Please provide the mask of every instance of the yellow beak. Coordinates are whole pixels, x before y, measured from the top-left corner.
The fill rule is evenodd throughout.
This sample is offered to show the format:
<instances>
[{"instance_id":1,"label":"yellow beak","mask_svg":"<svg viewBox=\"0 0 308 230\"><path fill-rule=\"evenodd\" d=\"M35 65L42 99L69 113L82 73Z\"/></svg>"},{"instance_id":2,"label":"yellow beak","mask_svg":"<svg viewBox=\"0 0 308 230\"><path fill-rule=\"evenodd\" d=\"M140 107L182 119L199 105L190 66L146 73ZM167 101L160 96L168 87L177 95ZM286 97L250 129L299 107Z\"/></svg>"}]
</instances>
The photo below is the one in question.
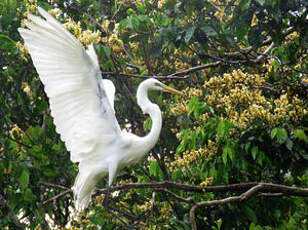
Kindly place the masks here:
<instances>
[{"instance_id":1,"label":"yellow beak","mask_svg":"<svg viewBox=\"0 0 308 230\"><path fill-rule=\"evenodd\" d=\"M161 86L164 90L169 92L172 93L176 94L181 96L185 94L181 92L168 86L162 84Z\"/></svg>"}]
</instances>

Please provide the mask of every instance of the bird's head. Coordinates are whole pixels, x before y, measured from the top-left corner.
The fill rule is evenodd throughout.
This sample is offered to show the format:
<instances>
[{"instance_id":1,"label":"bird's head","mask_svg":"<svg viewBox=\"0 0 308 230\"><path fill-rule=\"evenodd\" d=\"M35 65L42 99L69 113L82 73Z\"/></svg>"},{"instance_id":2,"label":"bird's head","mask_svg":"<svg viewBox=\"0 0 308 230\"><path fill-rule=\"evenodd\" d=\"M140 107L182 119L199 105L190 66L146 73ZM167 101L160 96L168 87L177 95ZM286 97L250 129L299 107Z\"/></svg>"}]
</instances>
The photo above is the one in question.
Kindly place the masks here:
<instances>
[{"instance_id":1,"label":"bird's head","mask_svg":"<svg viewBox=\"0 0 308 230\"><path fill-rule=\"evenodd\" d=\"M164 92L168 92L173 93L179 95L183 95L183 93L164 84L158 80L153 78L151 78L143 82L148 85L148 89L164 91Z\"/></svg>"},{"instance_id":2,"label":"bird's head","mask_svg":"<svg viewBox=\"0 0 308 230\"><path fill-rule=\"evenodd\" d=\"M156 90L168 92L173 93L180 95L183 95L183 93L168 86L164 84L156 79L152 78L151 78L142 82L139 86L137 92L137 102L138 104L141 108L144 113L149 113L153 105L149 100L148 97L148 90ZM158 107L157 105L154 106Z\"/></svg>"}]
</instances>

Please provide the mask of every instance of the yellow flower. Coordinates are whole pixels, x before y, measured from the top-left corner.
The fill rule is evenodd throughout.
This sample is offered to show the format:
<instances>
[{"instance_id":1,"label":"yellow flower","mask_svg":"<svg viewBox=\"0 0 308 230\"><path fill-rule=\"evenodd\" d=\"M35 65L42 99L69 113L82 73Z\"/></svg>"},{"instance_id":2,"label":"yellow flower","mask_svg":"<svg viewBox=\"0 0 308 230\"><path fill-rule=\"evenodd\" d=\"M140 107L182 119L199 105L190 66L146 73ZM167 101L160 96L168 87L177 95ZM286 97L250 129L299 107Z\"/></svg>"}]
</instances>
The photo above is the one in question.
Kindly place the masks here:
<instances>
[{"instance_id":1,"label":"yellow flower","mask_svg":"<svg viewBox=\"0 0 308 230\"><path fill-rule=\"evenodd\" d=\"M10 137L15 140L16 138L16 136L22 138L23 138L23 134L24 135L22 131L18 126L17 124L14 124L12 128L9 132L10 133Z\"/></svg>"},{"instance_id":2,"label":"yellow flower","mask_svg":"<svg viewBox=\"0 0 308 230\"><path fill-rule=\"evenodd\" d=\"M251 22L251 27L252 27L258 24L258 20L259 21L256 15L254 14L252 19Z\"/></svg>"},{"instance_id":3,"label":"yellow flower","mask_svg":"<svg viewBox=\"0 0 308 230\"><path fill-rule=\"evenodd\" d=\"M212 184L213 180L213 177L208 177L210 178L206 178L205 180L200 183L200 186L204 186L204 187L209 185Z\"/></svg>"},{"instance_id":4,"label":"yellow flower","mask_svg":"<svg viewBox=\"0 0 308 230\"><path fill-rule=\"evenodd\" d=\"M21 54L21 58L25 61L28 62L29 54L29 52L26 46L19 41L17 43L16 41L16 46L19 50Z\"/></svg>"}]
</instances>

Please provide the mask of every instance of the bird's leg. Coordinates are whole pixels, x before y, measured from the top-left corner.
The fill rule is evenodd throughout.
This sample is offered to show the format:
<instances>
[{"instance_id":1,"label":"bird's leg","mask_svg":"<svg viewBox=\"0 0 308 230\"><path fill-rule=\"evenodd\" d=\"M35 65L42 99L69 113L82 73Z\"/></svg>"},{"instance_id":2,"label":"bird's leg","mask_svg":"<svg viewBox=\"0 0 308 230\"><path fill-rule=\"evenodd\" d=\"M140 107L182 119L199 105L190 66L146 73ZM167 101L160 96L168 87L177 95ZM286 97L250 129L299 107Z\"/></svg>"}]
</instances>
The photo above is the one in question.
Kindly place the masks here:
<instances>
[{"instance_id":1,"label":"bird's leg","mask_svg":"<svg viewBox=\"0 0 308 230\"><path fill-rule=\"evenodd\" d=\"M111 186L107 185L106 192L103 202L103 205L105 209L121 222L129 229L134 229L134 227L133 226L129 224L116 214L115 212L118 212L122 214L123 216L123 212L114 208L115 207L110 207L108 203L110 194L110 187Z\"/></svg>"}]
</instances>

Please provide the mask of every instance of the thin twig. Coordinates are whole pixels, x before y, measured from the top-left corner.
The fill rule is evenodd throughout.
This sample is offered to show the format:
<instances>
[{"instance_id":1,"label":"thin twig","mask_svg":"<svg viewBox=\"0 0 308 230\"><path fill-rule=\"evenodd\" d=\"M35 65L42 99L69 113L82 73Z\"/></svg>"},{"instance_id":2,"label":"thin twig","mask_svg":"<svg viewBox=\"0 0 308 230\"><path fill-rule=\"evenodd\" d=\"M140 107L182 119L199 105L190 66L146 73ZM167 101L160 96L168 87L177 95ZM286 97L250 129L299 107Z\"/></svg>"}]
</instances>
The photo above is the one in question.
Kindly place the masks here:
<instances>
[{"instance_id":1,"label":"thin twig","mask_svg":"<svg viewBox=\"0 0 308 230\"><path fill-rule=\"evenodd\" d=\"M186 198L179 196L176 194L166 189L155 189L155 191L163 192L169 195L174 199L178 200L182 202L189 203L195 203L194 199L191 197Z\"/></svg>"},{"instance_id":2,"label":"thin twig","mask_svg":"<svg viewBox=\"0 0 308 230\"><path fill-rule=\"evenodd\" d=\"M269 47L267 47L265 51L261 54L254 60L252 61L256 63L258 62L269 53L269 52L274 46L274 42L272 42Z\"/></svg>"},{"instance_id":3,"label":"thin twig","mask_svg":"<svg viewBox=\"0 0 308 230\"><path fill-rule=\"evenodd\" d=\"M61 185L49 183L47 182L40 181L39 183L43 185L48 187L52 187L62 189L67 190L70 189L66 187Z\"/></svg>"},{"instance_id":4,"label":"thin twig","mask_svg":"<svg viewBox=\"0 0 308 230\"><path fill-rule=\"evenodd\" d=\"M205 69L212 67L215 67L223 63L221 61L217 61L217 62L210 63L197 66L193 67L180 71L174 73L169 75L164 76L158 75L148 76L144 76L136 74L117 73L115 72L104 72L100 73L103 75L115 75L123 77L143 78L147 79L148 78L165 79L185 79L189 76L188 74Z\"/></svg>"},{"instance_id":5,"label":"thin twig","mask_svg":"<svg viewBox=\"0 0 308 230\"><path fill-rule=\"evenodd\" d=\"M54 202L61 197L69 193L73 192L73 191L72 189L68 189L62 192L50 199L43 201L43 205L44 205L50 202Z\"/></svg>"}]
</instances>

